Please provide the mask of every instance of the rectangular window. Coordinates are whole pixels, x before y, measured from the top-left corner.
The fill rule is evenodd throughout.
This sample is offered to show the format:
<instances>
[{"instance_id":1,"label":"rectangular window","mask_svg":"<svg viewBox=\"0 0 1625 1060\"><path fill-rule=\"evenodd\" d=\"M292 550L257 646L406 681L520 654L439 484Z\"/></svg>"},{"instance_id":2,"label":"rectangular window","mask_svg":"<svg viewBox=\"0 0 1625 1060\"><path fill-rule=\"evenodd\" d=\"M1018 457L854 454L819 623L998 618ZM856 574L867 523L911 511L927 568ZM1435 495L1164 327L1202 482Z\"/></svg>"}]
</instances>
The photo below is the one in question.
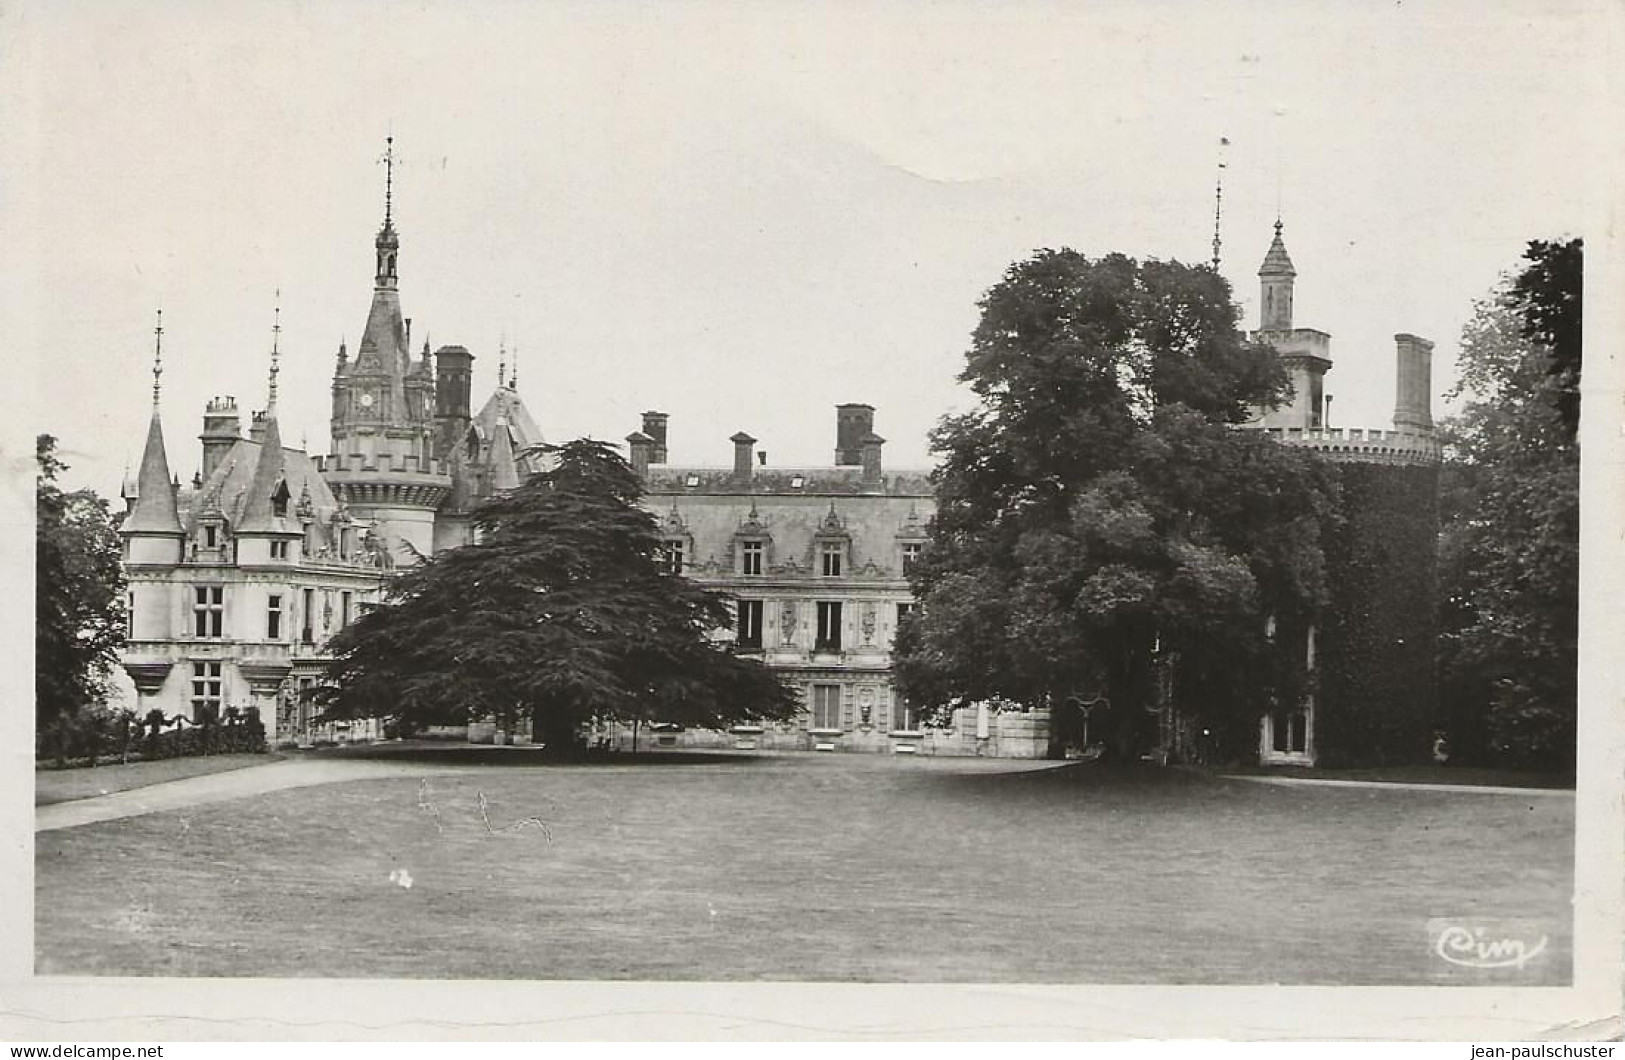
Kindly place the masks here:
<instances>
[{"instance_id":1,"label":"rectangular window","mask_svg":"<svg viewBox=\"0 0 1625 1060\"><path fill-rule=\"evenodd\" d=\"M352 591L342 591L341 596L340 629L345 628L350 624L352 605Z\"/></svg>"},{"instance_id":2,"label":"rectangular window","mask_svg":"<svg viewBox=\"0 0 1625 1060\"><path fill-rule=\"evenodd\" d=\"M736 630L738 645L742 648L753 650L761 650L762 643L763 600L740 600L738 604L738 614Z\"/></svg>"},{"instance_id":3,"label":"rectangular window","mask_svg":"<svg viewBox=\"0 0 1625 1060\"><path fill-rule=\"evenodd\" d=\"M909 542L901 545L902 571L904 575L909 574L923 553L923 543L915 542Z\"/></svg>"},{"instance_id":4,"label":"rectangular window","mask_svg":"<svg viewBox=\"0 0 1625 1060\"><path fill-rule=\"evenodd\" d=\"M917 731L919 727L919 721L917 713L912 704L903 697L894 693L892 712L892 730L907 732Z\"/></svg>"},{"instance_id":5,"label":"rectangular window","mask_svg":"<svg viewBox=\"0 0 1625 1060\"><path fill-rule=\"evenodd\" d=\"M191 703L193 720L199 720L206 712L218 716L222 699L222 662L193 662L192 667L192 692Z\"/></svg>"},{"instance_id":6,"label":"rectangular window","mask_svg":"<svg viewBox=\"0 0 1625 1060\"><path fill-rule=\"evenodd\" d=\"M198 638L220 638L224 636L223 627L223 586L196 586L194 600L194 636Z\"/></svg>"},{"instance_id":7,"label":"rectangular window","mask_svg":"<svg viewBox=\"0 0 1625 1060\"><path fill-rule=\"evenodd\" d=\"M841 686L837 684L814 684L813 692L812 729L841 729Z\"/></svg>"},{"instance_id":8,"label":"rectangular window","mask_svg":"<svg viewBox=\"0 0 1625 1060\"><path fill-rule=\"evenodd\" d=\"M741 543L740 550L741 573L747 575L762 575L764 568L765 543L761 541L746 541Z\"/></svg>"},{"instance_id":9,"label":"rectangular window","mask_svg":"<svg viewBox=\"0 0 1625 1060\"><path fill-rule=\"evenodd\" d=\"M214 525L205 525L204 530L204 547L212 549L218 547L218 528Z\"/></svg>"},{"instance_id":10,"label":"rectangular window","mask_svg":"<svg viewBox=\"0 0 1625 1060\"><path fill-rule=\"evenodd\" d=\"M900 602L896 604L896 620L899 627L907 616L914 614L917 610L918 605L913 602Z\"/></svg>"},{"instance_id":11,"label":"rectangular window","mask_svg":"<svg viewBox=\"0 0 1625 1060\"><path fill-rule=\"evenodd\" d=\"M845 546L841 543L827 542L822 545L822 575L828 577L837 577L841 575Z\"/></svg>"},{"instance_id":12,"label":"rectangular window","mask_svg":"<svg viewBox=\"0 0 1625 1060\"><path fill-rule=\"evenodd\" d=\"M1303 710L1276 713L1272 719L1273 748L1277 753L1304 754L1307 749L1307 715Z\"/></svg>"},{"instance_id":13,"label":"rectangular window","mask_svg":"<svg viewBox=\"0 0 1625 1060\"><path fill-rule=\"evenodd\" d=\"M134 639L135 633L135 593L132 588L127 594L127 602L125 628L126 639Z\"/></svg>"},{"instance_id":14,"label":"rectangular window","mask_svg":"<svg viewBox=\"0 0 1625 1060\"><path fill-rule=\"evenodd\" d=\"M671 574L681 574L684 568L685 552L685 542L679 539L669 539L664 542L662 547L663 555L662 559L665 572Z\"/></svg>"},{"instance_id":15,"label":"rectangular window","mask_svg":"<svg viewBox=\"0 0 1625 1060\"><path fill-rule=\"evenodd\" d=\"M289 557L289 542L285 540L270 541L270 555L273 560L287 560Z\"/></svg>"},{"instance_id":16,"label":"rectangular window","mask_svg":"<svg viewBox=\"0 0 1625 1060\"><path fill-rule=\"evenodd\" d=\"M282 606L283 598L281 594L269 594L267 598L267 640L279 640L281 636L282 621L283 613Z\"/></svg>"},{"instance_id":17,"label":"rectangular window","mask_svg":"<svg viewBox=\"0 0 1625 1060\"><path fill-rule=\"evenodd\" d=\"M815 651L836 652L841 651L842 639L842 616L843 608L841 602L817 602L817 618L818 622Z\"/></svg>"},{"instance_id":18,"label":"rectangular window","mask_svg":"<svg viewBox=\"0 0 1625 1060\"><path fill-rule=\"evenodd\" d=\"M315 610L314 599L314 590L306 587L302 592L301 621L301 641L306 644L314 644L314 636L313 623Z\"/></svg>"}]
</instances>

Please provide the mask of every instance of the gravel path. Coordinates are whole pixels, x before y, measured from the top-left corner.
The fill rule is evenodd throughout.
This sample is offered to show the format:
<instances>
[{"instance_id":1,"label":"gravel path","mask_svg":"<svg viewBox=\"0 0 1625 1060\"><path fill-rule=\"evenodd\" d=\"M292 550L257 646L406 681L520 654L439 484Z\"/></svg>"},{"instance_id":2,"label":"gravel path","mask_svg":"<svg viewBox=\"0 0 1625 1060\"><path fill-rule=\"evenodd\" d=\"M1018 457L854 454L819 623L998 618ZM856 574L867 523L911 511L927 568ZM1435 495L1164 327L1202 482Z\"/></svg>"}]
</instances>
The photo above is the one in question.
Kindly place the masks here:
<instances>
[{"instance_id":1,"label":"gravel path","mask_svg":"<svg viewBox=\"0 0 1625 1060\"><path fill-rule=\"evenodd\" d=\"M163 811L232 800L287 789L354 780L448 774L465 771L459 767L420 762L297 759L171 781L107 795L36 807L36 833Z\"/></svg>"}]
</instances>

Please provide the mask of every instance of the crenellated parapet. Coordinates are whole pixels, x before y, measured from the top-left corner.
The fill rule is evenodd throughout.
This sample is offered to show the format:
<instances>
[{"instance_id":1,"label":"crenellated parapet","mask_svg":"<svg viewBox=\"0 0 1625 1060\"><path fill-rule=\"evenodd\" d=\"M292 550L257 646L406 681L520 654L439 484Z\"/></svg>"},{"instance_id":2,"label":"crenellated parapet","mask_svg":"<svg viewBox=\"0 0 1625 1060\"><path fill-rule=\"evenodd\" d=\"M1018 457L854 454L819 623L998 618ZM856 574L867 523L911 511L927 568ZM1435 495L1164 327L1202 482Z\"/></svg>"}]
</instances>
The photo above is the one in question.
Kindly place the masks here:
<instances>
[{"instance_id":1,"label":"crenellated parapet","mask_svg":"<svg viewBox=\"0 0 1625 1060\"><path fill-rule=\"evenodd\" d=\"M1291 428L1265 427L1260 429L1287 444L1313 448L1332 460L1356 462L1414 465L1438 464L1442 458L1442 449L1438 438L1430 431L1398 429L1324 428Z\"/></svg>"},{"instance_id":2,"label":"crenellated parapet","mask_svg":"<svg viewBox=\"0 0 1625 1060\"><path fill-rule=\"evenodd\" d=\"M360 453L318 455L312 457L318 471L329 478L336 474L353 474L416 475L449 479L449 470L444 462L435 458L424 460L414 454L407 454L397 459L397 454L385 453L372 457Z\"/></svg>"}]
</instances>

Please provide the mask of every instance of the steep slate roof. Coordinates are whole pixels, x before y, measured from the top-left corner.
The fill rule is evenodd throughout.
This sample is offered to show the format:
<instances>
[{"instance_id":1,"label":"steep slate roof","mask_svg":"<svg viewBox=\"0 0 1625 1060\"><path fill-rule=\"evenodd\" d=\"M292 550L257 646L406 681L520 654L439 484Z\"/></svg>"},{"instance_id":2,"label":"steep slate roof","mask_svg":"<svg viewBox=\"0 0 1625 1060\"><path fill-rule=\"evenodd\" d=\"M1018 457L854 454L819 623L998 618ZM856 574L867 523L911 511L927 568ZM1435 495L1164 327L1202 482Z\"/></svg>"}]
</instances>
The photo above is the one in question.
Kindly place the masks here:
<instances>
[{"instance_id":1,"label":"steep slate roof","mask_svg":"<svg viewBox=\"0 0 1625 1060\"><path fill-rule=\"evenodd\" d=\"M280 491L286 493L291 508L292 492L286 481L284 470L285 463L277 418L273 409L266 415L260 450L252 479L247 490L245 509L235 529L239 532L301 532L299 525L289 514L275 515L273 507L273 495Z\"/></svg>"},{"instance_id":2,"label":"steep slate roof","mask_svg":"<svg viewBox=\"0 0 1625 1060\"><path fill-rule=\"evenodd\" d=\"M124 532L171 533L179 535L182 531L166 453L158 410L155 405L150 423L136 485L137 497L135 506L121 528Z\"/></svg>"},{"instance_id":3,"label":"steep slate roof","mask_svg":"<svg viewBox=\"0 0 1625 1060\"><path fill-rule=\"evenodd\" d=\"M234 528L238 527L247 511L249 490L261 462L263 443L243 437L223 456L218 466L200 488L183 490L179 498L185 526L189 532L195 531L199 517L205 514L215 504ZM333 517L339 509L339 503L307 454L300 450L282 447L280 461L281 473L295 501L290 504L290 526L294 532L301 527L293 518L298 499L308 492L315 517L316 546L318 550L335 547L330 530Z\"/></svg>"}]
</instances>

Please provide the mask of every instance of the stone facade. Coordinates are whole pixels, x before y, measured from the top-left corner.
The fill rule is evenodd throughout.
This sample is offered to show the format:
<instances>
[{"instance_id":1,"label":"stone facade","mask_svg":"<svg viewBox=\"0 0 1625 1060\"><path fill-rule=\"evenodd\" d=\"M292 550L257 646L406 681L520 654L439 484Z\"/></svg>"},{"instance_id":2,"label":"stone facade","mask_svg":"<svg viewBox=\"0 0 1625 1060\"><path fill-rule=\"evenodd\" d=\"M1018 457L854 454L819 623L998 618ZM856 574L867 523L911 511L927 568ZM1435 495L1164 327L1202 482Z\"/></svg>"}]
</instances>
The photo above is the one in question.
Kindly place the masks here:
<instances>
[{"instance_id":1,"label":"stone facade","mask_svg":"<svg viewBox=\"0 0 1625 1060\"><path fill-rule=\"evenodd\" d=\"M542 437L506 371L478 415L470 412L471 353L459 345L409 356L410 322L402 317L398 288L399 239L388 210L377 238L372 304L354 361L341 343L332 388L331 453L318 457L282 444L276 409L277 348L274 342L268 408L253 415L246 438L235 398L215 398L204 411L199 469L188 488L171 476L159 413L155 363L154 407L139 474L122 490L128 511L121 530L128 581L128 642L121 662L137 688L137 709L198 720L204 712L257 708L273 745L376 737L375 723L317 726L301 693L319 680L329 659L325 643L380 596L397 566L473 538L469 512L474 503L542 466Z\"/></svg>"}]
</instances>

